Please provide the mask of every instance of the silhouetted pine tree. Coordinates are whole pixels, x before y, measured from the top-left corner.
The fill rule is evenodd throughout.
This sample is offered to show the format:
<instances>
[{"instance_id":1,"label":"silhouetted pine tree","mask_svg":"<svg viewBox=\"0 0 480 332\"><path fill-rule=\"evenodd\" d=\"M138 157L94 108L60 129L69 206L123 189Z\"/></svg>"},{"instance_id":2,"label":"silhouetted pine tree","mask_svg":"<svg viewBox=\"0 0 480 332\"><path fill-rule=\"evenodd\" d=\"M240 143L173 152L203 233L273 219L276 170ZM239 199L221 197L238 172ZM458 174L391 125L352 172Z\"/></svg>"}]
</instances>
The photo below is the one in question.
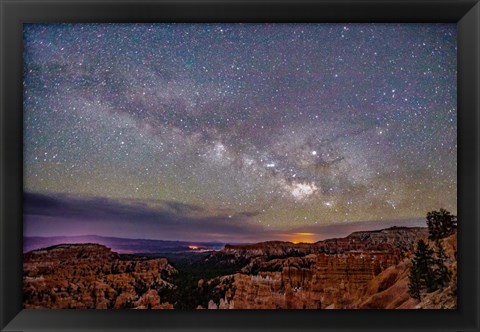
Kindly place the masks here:
<instances>
[{"instance_id":1,"label":"silhouetted pine tree","mask_svg":"<svg viewBox=\"0 0 480 332\"><path fill-rule=\"evenodd\" d=\"M435 262L433 255L434 251L423 240L419 240L417 244L417 248L414 254L413 263L418 269L418 273L420 274L420 278L427 289L428 293L434 291L438 288L436 282L436 277L433 268Z\"/></svg>"},{"instance_id":2,"label":"silhouetted pine tree","mask_svg":"<svg viewBox=\"0 0 480 332\"><path fill-rule=\"evenodd\" d=\"M453 215L448 211L444 209L440 209L440 211L432 211L427 213L427 224L429 232L429 240L435 240L443 238L451 234L457 225L457 220L455 215Z\"/></svg>"},{"instance_id":3,"label":"silhouetted pine tree","mask_svg":"<svg viewBox=\"0 0 480 332\"><path fill-rule=\"evenodd\" d=\"M421 275L417 265L414 261L410 269L409 280L409 294L410 294L412 298L416 299L417 301L421 301L421 294L422 284Z\"/></svg>"}]
</instances>

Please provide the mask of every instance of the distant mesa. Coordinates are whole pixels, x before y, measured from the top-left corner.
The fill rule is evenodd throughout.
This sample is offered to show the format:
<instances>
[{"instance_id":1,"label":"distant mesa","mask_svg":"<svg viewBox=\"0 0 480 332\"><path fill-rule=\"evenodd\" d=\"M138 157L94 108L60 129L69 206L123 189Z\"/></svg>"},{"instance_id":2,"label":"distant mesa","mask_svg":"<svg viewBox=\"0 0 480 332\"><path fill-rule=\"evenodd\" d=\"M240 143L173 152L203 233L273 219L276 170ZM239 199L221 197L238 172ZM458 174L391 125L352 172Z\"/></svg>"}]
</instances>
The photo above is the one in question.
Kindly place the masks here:
<instances>
[{"instance_id":1,"label":"distant mesa","mask_svg":"<svg viewBox=\"0 0 480 332\"><path fill-rule=\"evenodd\" d=\"M65 243L73 244L94 243L100 244L106 246L119 253L131 254L138 253L150 253L154 254L158 253L175 252L179 252L202 249L203 250L220 250L225 244L216 242L195 243L180 241L157 240L143 239L134 239L111 237L107 237L91 235L83 236L68 236L46 237L24 237L24 244L23 251L28 252L37 249L44 248ZM191 249L192 246L198 249Z\"/></svg>"}]
</instances>

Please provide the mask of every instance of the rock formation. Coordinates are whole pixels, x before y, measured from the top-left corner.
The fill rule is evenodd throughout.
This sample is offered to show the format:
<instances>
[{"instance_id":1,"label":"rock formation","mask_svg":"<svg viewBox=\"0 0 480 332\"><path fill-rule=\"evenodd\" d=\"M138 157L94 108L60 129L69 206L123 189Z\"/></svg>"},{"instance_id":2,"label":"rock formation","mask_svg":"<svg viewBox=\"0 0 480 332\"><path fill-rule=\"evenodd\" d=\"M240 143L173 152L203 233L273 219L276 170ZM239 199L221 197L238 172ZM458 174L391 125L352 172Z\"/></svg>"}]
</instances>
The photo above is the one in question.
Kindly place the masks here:
<instances>
[{"instance_id":1,"label":"rock formation","mask_svg":"<svg viewBox=\"0 0 480 332\"><path fill-rule=\"evenodd\" d=\"M105 246L94 244L71 244L69 245L59 245L44 249L30 252L24 255L24 280L23 287L25 308L95 308L99 309L116 308L174 308L168 303L162 303L157 291L164 287L174 287L163 278L176 274L176 270L164 259L125 259Z\"/></svg>"},{"instance_id":2,"label":"rock formation","mask_svg":"<svg viewBox=\"0 0 480 332\"><path fill-rule=\"evenodd\" d=\"M95 244L78 244L58 245L24 254L24 308L95 308L99 309L116 308L156 309L189 308L205 309L392 309L431 308L456 308L457 232L441 240L447 258L445 263L452 276L448 284L433 293L423 293L419 303L408 294L409 272L415 244L420 238L427 241L428 233L426 228L393 227L388 229L366 232L356 232L344 238L321 241L312 244L275 241L249 245L227 245L223 250L202 256L195 264L197 271L207 271L201 276L195 277L185 269L178 271L164 258L149 259L133 255L120 255L101 245Z\"/></svg>"},{"instance_id":3,"label":"rock formation","mask_svg":"<svg viewBox=\"0 0 480 332\"><path fill-rule=\"evenodd\" d=\"M322 241L310 245L306 244L295 245L284 242L265 243L248 246L226 246L225 251L235 257L251 257L250 263L239 272L233 275L232 291L219 303L210 303L209 308L252 309L328 309L375 308L380 309L441 307L452 308L455 297L453 282L446 288L426 296L422 303L416 303L408 293L408 275L411 257L416 240L427 237L427 228L392 228L383 230L370 232L356 232L345 238ZM449 270L456 270L456 234L443 241L446 251L449 256Z\"/></svg>"}]
</instances>

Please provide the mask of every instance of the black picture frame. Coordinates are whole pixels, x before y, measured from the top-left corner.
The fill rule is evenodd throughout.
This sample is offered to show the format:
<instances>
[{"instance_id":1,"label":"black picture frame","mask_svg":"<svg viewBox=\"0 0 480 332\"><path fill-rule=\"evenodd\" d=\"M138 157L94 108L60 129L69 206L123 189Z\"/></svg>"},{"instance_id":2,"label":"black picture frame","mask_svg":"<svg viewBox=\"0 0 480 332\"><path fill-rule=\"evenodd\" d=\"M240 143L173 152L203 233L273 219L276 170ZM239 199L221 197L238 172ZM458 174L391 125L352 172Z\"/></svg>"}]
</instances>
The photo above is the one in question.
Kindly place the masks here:
<instances>
[{"instance_id":1,"label":"black picture frame","mask_svg":"<svg viewBox=\"0 0 480 332\"><path fill-rule=\"evenodd\" d=\"M0 327L2 331L88 331L92 330L119 331L188 331L204 330L297 331L479 331L479 294L480 286L479 263L479 178L480 52L480 5L477 0L289 0L240 1L236 0L157 0L121 1L93 0L0 0L1 46L0 132L1 136L0 161L0 210L1 214L0 229ZM458 310L325 310L321 311L303 310L220 311L202 310L197 311L99 310L22 310L22 201L23 193L22 170L22 115L22 23L47 23L48 22L351 22L457 22L458 32L458 236L459 243Z\"/></svg>"}]
</instances>

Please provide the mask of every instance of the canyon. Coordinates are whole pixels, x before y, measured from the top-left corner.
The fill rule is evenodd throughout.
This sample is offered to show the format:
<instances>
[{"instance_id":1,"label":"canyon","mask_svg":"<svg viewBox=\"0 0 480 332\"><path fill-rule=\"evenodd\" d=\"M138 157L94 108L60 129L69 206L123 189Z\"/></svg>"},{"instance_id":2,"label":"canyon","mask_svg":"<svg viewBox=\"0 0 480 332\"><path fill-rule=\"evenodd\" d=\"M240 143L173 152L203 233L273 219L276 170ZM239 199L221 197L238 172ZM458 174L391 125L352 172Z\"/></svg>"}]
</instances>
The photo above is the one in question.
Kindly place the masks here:
<instances>
[{"instance_id":1,"label":"canyon","mask_svg":"<svg viewBox=\"0 0 480 332\"><path fill-rule=\"evenodd\" d=\"M274 241L245 245L226 245L223 249L203 254L185 254L183 261L174 256L167 258L161 257L144 257L140 255L120 255L101 245L93 244L66 244L29 252L24 255L24 308L66 308L209 309L401 309L428 308L456 308L456 233L442 240L447 256L447 265L453 276L449 284L434 293L425 294L420 302L411 298L408 292L408 275L415 244L419 239L429 240L427 228L392 227L384 230L355 232L344 238L332 239L311 243L297 243Z\"/></svg>"}]
</instances>

